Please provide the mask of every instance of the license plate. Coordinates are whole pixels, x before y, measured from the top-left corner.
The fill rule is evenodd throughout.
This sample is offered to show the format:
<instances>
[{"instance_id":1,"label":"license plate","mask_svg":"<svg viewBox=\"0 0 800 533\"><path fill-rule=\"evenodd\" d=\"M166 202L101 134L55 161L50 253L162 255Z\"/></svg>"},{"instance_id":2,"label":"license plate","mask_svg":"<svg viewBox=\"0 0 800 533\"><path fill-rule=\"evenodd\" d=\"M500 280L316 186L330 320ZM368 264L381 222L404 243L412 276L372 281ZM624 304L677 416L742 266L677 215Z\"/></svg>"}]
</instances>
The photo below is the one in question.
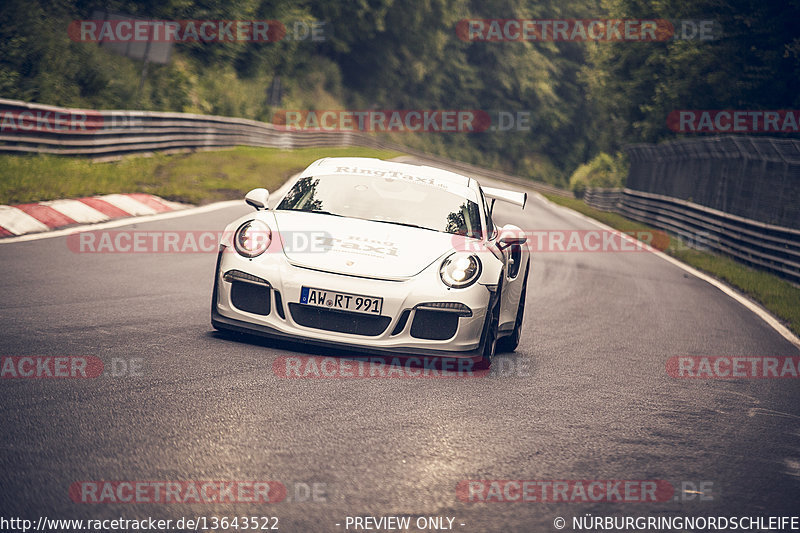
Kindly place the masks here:
<instances>
[{"instance_id":1,"label":"license plate","mask_svg":"<svg viewBox=\"0 0 800 533\"><path fill-rule=\"evenodd\" d=\"M378 297L374 297L333 291L307 287L302 287L300 301L301 304L338 310L377 315L381 315L383 299Z\"/></svg>"}]
</instances>

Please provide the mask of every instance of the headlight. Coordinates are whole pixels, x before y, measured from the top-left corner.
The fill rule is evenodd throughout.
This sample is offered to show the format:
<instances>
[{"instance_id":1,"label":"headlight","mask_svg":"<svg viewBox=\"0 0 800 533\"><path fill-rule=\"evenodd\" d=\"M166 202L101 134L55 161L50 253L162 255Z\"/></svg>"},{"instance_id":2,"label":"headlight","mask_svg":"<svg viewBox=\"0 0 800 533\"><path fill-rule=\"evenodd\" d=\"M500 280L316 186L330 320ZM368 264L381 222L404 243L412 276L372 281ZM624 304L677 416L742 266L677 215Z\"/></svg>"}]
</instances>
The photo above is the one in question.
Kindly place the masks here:
<instances>
[{"instance_id":1,"label":"headlight","mask_svg":"<svg viewBox=\"0 0 800 533\"><path fill-rule=\"evenodd\" d=\"M454 288L464 288L474 283L480 275L481 269L481 263L476 255L464 253L455 253L444 260L440 269L440 275L443 282L448 286Z\"/></svg>"},{"instance_id":2,"label":"headlight","mask_svg":"<svg viewBox=\"0 0 800 533\"><path fill-rule=\"evenodd\" d=\"M258 220L252 220L244 223L238 228L234 236L234 247L239 254L245 257L252 258L262 254L269 246L271 242L271 230L266 224Z\"/></svg>"}]
</instances>

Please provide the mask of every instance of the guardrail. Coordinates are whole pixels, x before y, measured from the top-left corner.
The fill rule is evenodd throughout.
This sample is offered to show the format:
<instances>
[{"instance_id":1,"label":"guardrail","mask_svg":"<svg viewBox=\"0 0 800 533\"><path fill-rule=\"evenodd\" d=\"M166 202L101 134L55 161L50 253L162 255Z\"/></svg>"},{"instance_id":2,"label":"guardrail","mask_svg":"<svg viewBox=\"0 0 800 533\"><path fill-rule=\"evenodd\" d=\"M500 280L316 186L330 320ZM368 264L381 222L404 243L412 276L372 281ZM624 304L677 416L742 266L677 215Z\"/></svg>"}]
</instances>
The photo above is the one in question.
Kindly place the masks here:
<instances>
[{"instance_id":1,"label":"guardrail","mask_svg":"<svg viewBox=\"0 0 800 533\"><path fill-rule=\"evenodd\" d=\"M90 157L96 160L105 160L138 153L217 149L236 146L250 146L289 149L308 147L343 146L356 146L399 151L412 155L426 162L468 174L483 176L531 188L540 192L572 197L571 192L538 182L429 154L361 132L322 132L281 130L271 124L247 119L183 113L113 110L101 111L63 108L0 98L0 152L13 153L40 153Z\"/></svg>"},{"instance_id":2,"label":"guardrail","mask_svg":"<svg viewBox=\"0 0 800 533\"><path fill-rule=\"evenodd\" d=\"M631 163L625 186L635 190L688 200L701 205L746 218L785 227L800 228L800 138L772 138L760 136L727 135L678 140L660 144L638 144L624 147Z\"/></svg>"},{"instance_id":3,"label":"guardrail","mask_svg":"<svg viewBox=\"0 0 800 533\"><path fill-rule=\"evenodd\" d=\"M796 283L800 283L800 230L763 223L703 206L687 201L666 196L627 189L587 189L585 199L588 205L606 211L614 211L629 218L678 235L692 247L705 247L728 255L744 263L779 275Z\"/></svg>"},{"instance_id":4,"label":"guardrail","mask_svg":"<svg viewBox=\"0 0 800 533\"><path fill-rule=\"evenodd\" d=\"M0 152L21 153L42 153L83 156L101 160L137 153L216 149L241 145L289 149L307 147L342 146L358 146L399 151L409 154L429 164L447 168L469 175L482 176L531 188L540 192L570 197L573 193L549 185L433 155L359 132L318 132L281 130L270 124L246 119L181 113L134 111L98 111L73 109L0 99ZM800 282L800 230L766 224L671 197L626 189L587 189L585 199L588 204L602 210L619 212L625 216L674 233L691 243L700 244L725 253L743 262L781 275L795 282Z\"/></svg>"},{"instance_id":5,"label":"guardrail","mask_svg":"<svg viewBox=\"0 0 800 533\"><path fill-rule=\"evenodd\" d=\"M596 209L604 211L610 211L614 212L618 211L620 202L622 197L622 193L621 189L611 188L588 188L585 192L583 198L587 204Z\"/></svg>"},{"instance_id":6,"label":"guardrail","mask_svg":"<svg viewBox=\"0 0 800 533\"><path fill-rule=\"evenodd\" d=\"M0 152L21 153L42 153L83 156L101 160L137 153L216 149L241 145L288 149L305 147L358 146L399 151L409 154L429 164L447 168L469 175L482 176L531 188L540 192L570 197L573 193L549 185L433 155L360 132L318 132L281 130L270 124L247 119L180 113L136 111L101 111L73 109L0 99ZM766 224L667 196L624 189L587 189L585 199L588 204L602 210L619 212L625 216L674 233L689 241L730 255L743 262L781 275L795 282L800 282L800 230Z\"/></svg>"}]
</instances>

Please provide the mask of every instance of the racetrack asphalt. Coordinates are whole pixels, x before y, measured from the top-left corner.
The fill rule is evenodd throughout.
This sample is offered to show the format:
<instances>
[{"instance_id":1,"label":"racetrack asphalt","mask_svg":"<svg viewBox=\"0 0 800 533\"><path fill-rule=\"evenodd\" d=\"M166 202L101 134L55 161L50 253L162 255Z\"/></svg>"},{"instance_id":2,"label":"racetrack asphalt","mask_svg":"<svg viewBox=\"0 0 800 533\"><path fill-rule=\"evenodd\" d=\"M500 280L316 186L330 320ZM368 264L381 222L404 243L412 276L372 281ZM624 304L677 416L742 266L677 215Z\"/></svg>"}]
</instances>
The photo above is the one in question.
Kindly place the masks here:
<instances>
[{"instance_id":1,"label":"racetrack asphalt","mask_svg":"<svg viewBox=\"0 0 800 533\"><path fill-rule=\"evenodd\" d=\"M554 518L565 517L570 532L574 516L772 516L797 513L800 490L800 381L793 379L675 379L666 373L666 362L673 356L799 356L800 351L753 313L715 287L648 252L543 252L534 254L522 339L516 353L499 355L489 376L466 379L287 379L274 375L273 363L280 356L329 355L325 349L215 332L209 320L215 253L75 253L64 236L0 245L2 356L93 356L118 369L134 360L137 375L83 379L0 379L1 454L0 515L30 518L177 518L203 516L277 516L280 531L346 531L347 516L438 516L454 518L453 530L469 532L555 531ZM288 488L288 499L274 504L142 504L74 503L68 494L71 484L84 480L278 480ZM664 502L463 502L455 489L464 480L665 480L676 488L675 496ZM497 203L495 221L538 230L594 230L598 227L532 193L525 210ZM146 230L218 230L251 208L242 206L116 228ZM317 498L305 498L304 488L317 483Z\"/></svg>"}]
</instances>

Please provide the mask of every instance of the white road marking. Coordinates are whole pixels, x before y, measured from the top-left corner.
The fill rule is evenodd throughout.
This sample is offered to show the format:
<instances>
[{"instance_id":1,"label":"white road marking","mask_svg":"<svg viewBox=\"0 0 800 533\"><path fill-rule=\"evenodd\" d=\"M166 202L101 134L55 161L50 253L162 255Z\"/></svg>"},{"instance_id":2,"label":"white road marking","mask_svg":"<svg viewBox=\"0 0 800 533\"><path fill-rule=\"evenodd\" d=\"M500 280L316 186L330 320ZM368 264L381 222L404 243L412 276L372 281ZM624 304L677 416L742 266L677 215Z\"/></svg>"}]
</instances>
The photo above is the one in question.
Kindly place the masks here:
<instances>
[{"instance_id":1,"label":"white road marking","mask_svg":"<svg viewBox=\"0 0 800 533\"><path fill-rule=\"evenodd\" d=\"M64 229L51 231L41 230L35 231L46 231L43 233L20 235L24 232L16 232L17 237L0 238L0 245L17 242L37 240L68 235L85 231L100 230L147 222L181 217L213 211L239 205L246 205L243 198L239 200L231 200L218 202L199 207L193 207L185 208L185 204L175 204L181 207L180 211L176 211L115 219L104 223L75 226ZM277 202L293 183L299 173L290 177L275 192L271 192L269 202L273 209ZM123 195L108 195L96 197L108 201L109 196L119 197ZM58 202L64 202L73 200L57 200L43 203L50 204ZM135 202L150 210L150 214L155 212L143 204ZM7 206L0 206L0 211L4 208L18 210ZM6 227L3 223L0 216L0 226Z\"/></svg>"},{"instance_id":2,"label":"white road marking","mask_svg":"<svg viewBox=\"0 0 800 533\"><path fill-rule=\"evenodd\" d=\"M148 215L155 214L157 211L149 206L136 200L129 196L122 194L111 194L107 195L96 197L107 202L132 215Z\"/></svg>"},{"instance_id":3,"label":"white road marking","mask_svg":"<svg viewBox=\"0 0 800 533\"><path fill-rule=\"evenodd\" d=\"M38 234L22 235L0 239L0 245L17 242L30 241L63 236L88 231L100 230L154 221L176 218L203 213L236 206L246 206L243 200L229 200L192 208L157 214L126 218L121 218L102 223L77 226Z\"/></svg>"},{"instance_id":4,"label":"white road marking","mask_svg":"<svg viewBox=\"0 0 800 533\"><path fill-rule=\"evenodd\" d=\"M15 207L9 206L0 206L0 227L1 227L16 235L19 235L32 232L47 232L50 228L35 218L29 215L23 211ZM14 237L3 240L10 240Z\"/></svg>"},{"instance_id":5,"label":"white road marking","mask_svg":"<svg viewBox=\"0 0 800 533\"><path fill-rule=\"evenodd\" d=\"M63 214L79 223L94 223L106 221L110 218L103 213L80 201L67 199L67 200L44 201L39 204L48 206Z\"/></svg>"},{"instance_id":6,"label":"white road marking","mask_svg":"<svg viewBox=\"0 0 800 533\"><path fill-rule=\"evenodd\" d=\"M643 247L653 254L717 288L755 314L782 336L796 347L800 349L800 339L767 310L737 291L732 287L721 281L692 267L665 253L644 244ZM549 205L561 209L574 216L607 230L617 232L617 230L581 213L560 205L551 202L541 194L534 192L532 196ZM641 243L633 237L622 233L623 238Z\"/></svg>"}]
</instances>

